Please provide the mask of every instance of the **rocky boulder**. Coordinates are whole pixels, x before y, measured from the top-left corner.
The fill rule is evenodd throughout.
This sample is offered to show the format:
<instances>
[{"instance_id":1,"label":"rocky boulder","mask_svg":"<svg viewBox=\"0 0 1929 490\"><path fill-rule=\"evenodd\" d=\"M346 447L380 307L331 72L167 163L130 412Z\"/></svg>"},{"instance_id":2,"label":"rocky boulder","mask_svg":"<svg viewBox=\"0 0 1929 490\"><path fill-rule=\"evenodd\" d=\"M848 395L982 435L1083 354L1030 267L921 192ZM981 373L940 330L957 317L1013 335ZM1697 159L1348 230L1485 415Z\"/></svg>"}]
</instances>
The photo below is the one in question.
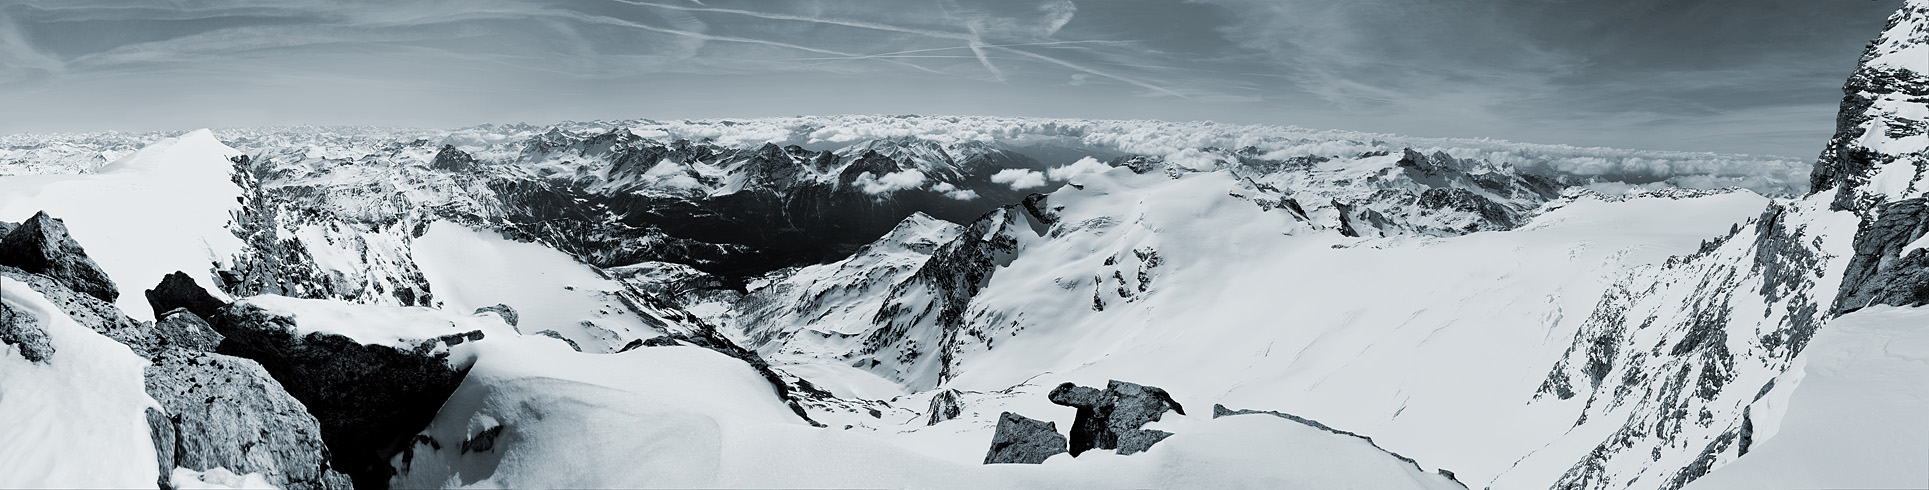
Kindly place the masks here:
<instances>
[{"instance_id":1,"label":"rocky boulder","mask_svg":"<svg viewBox=\"0 0 1929 490\"><path fill-rule=\"evenodd\" d=\"M198 284L186 273L178 271L164 276L162 280L154 289L146 290L145 295L157 318L161 318L164 313L179 308L184 308L204 320L215 318L226 303L214 297Z\"/></svg>"},{"instance_id":2,"label":"rocky boulder","mask_svg":"<svg viewBox=\"0 0 1929 490\"><path fill-rule=\"evenodd\" d=\"M1003 412L996 427L994 437L983 464L1039 464L1054 455L1066 452L1066 438L1057 432L1054 422L1040 421L1009 412Z\"/></svg>"},{"instance_id":3,"label":"rocky boulder","mask_svg":"<svg viewBox=\"0 0 1929 490\"><path fill-rule=\"evenodd\" d=\"M91 295L76 292L50 276L31 273L18 268L0 265L0 276L23 282L43 296L76 322L94 331L131 347L138 354L148 358L156 350L149 325L126 316L110 302Z\"/></svg>"},{"instance_id":4,"label":"rocky boulder","mask_svg":"<svg viewBox=\"0 0 1929 490\"><path fill-rule=\"evenodd\" d=\"M176 467L204 471L219 467L239 474L260 473L274 486L289 490L352 489L349 479L332 468L317 420L258 364L251 360L189 349L168 349L154 357L154 364L146 369L146 390L165 411L148 410L163 479ZM183 311L168 318L200 319Z\"/></svg>"},{"instance_id":5,"label":"rocky boulder","mask_svg":"<svg viewBox=\"0 0 1929 490\"><path fill-rule=\"evenodd\" d=\"M1143 451L1172 434L1168 432L1140 428L1145 424L1160 420L1167 409L1185 415L1184 408L1162 389L1112 379L1105 391L1064 382L1047 395L1053 403L1078 408L1071 432L1069 451L1074 457L1090 449L1115 449L1120 454L1125 455Z\"/></svg>"},{"instance_id":6,"label":"rocky boulder","mask_svg":"<svg viewBox=\"0 0 1929 490\"><path fill-rule=\"evenodd\" d=\"M118 298L119 293L114 283L71 237L62 221L40 212L10 231L0 242L0 265L16 267L26 272L45 276L72 290L109 302Z\"/></svg>"},{"instance_id":7,"label":"rocky boulder","mask_svg":"<svg viewBox=\"0 0 1929 490\"><path fill-rule=\"evenodd\" d=\"M467 366L451 362L449 347L482 337L482 332L474 331L415 341L408 347L362 344L346 336L316 332L298 336L295 318L277 315L250 304L236 303L222 310L214 327L227 338L220 344L219 353L256 360L318 419L321 435L333 455L336 468L352 477L357 488L383 489L394 472L388 461L408 446L408 441L425 427L467 374Z\"/></svg>"},{"instance_id":8,"label":"rocky boulder","mask_svg":"<svg viewBox=\"0 0 1929 490\"><path fill-rule=\"evenodd\" d=\"M962 412L960 401L960 392L954 389L947 389L938 393L932 398L928 413L927 426L934 425L938 423L957 418Z\"/></svg>"},{"instance_id":9,"label":"rocky boulder","mask_svg":"<svg viewBox=\"0 0 1929 490\"><path fill-rule=\"evenodd\" d=\"M46 362L54 355L55 351L43 321L29 312L17 310L8 303L0 300L0 342L18 349L28 361L38 363Z\"/></svg>"}]
</instances>

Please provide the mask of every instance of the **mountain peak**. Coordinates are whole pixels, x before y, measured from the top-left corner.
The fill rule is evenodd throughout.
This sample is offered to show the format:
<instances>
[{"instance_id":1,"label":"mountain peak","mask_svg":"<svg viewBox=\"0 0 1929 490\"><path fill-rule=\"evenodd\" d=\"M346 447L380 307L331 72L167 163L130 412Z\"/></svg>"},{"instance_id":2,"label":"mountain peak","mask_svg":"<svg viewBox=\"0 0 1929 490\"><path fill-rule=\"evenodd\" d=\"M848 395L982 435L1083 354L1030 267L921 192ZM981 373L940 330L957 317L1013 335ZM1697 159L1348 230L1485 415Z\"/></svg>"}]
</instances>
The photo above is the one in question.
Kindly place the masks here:
<instances>
[{"instance_id":1,"label":"mountain peak","mask_svg":"<svg viewBox=\"0 0 1929 490\"><path fill-rule=\"evenodd\" d=\"M1929 120L1929 0L1909 0L1890 18L1886 30L1867 47L1859 67L1846 83L1836 133L1817 162L1811 177L1812 193L1836 189L1833 207L1867 214L1883 203L1921 197L1929 184L1922 181L1922 173L1929 164L1929 135L1923 121Z\"/></svg>"}]
</instances>

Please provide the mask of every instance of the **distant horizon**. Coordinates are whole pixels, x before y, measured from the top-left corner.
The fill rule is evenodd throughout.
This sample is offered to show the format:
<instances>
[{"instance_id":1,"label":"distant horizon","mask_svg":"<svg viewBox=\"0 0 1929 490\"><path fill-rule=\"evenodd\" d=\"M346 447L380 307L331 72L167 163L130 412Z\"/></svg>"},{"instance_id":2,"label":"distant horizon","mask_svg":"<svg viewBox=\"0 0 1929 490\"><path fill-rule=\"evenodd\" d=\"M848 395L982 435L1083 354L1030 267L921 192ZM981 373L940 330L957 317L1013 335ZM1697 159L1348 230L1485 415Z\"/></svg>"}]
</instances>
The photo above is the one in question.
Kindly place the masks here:
<instances>
[{"instance_id":1,"label":"distant horizon","mask_svg":"<svg viewBox=\"0 0 1929 490\"><path fill-rule=\"evenodd\" d=\"M833 2L506 0L449 5L422 1L348 5L310 1L261 6L222 2L186 6L27 0L0 6L0 134L302 125L445 128L527 121L781 117L800 114L915 114L1191 121L1289 126L1434 138L1491 138L1524 143L1814 158L1831 135L1843 83L1899 1L1750 0L1586 2L1483 0L1446 5L1384 0L1343 2L1228 0Z\"/></svg>"},{"instance_id":2,"label":"distant horizon","mask_svg":"<svg viewBox=\"0 0 1929 490\"><path fill-rule=\"evenodd\" d=\"M1704 150L1573 144L1556 142L1523 141L1504 138L1479 136L1458 137L1405 134L1380 131L1311 127L1288 124L1260 123L1237 123L1204 119L1118 118L944 114L893 114L838 113L834 114L798 114L766 116L646 117L579 119L567 119L539 122L487 122L438 126L387 124L322 124L300 123L223 126L203 126L175 128L30 131L0 132L0 138L42 134L115 134L180 136L190 132L204 129L216 132L236 130L294 128L389 130L406 131L453 131L490 126L528 126L536 128L550 128L574 125L614 124L641 121L668 122L710 122L770 120L795 118L884 117L941 118L963 117L1017 119L1184 123L1202 123L1232 126L1267 127L1291 130L1343 133L1373 137L1405 138L1419 140L1486 142L1517 145L1609 150L1712 155L1810 161L1818 157L1812 156L1727 152ZM1816 153L1820 153L1827 140L1826 134L1816 145Z\"/></svg>"}]
</instances>

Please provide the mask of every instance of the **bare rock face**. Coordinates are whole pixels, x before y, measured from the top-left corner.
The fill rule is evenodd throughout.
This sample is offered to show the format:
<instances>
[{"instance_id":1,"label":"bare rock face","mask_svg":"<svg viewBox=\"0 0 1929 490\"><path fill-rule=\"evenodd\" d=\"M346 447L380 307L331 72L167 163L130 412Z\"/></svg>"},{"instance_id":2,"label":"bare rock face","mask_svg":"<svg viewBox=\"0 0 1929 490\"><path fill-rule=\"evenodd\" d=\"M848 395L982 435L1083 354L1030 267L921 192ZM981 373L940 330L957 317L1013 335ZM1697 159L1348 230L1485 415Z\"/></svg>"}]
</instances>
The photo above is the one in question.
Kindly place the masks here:
<instances>
[{"instance_id":1,"label":"bare rock face","mask_svg":"<svg viewBox=\"0 0 1929 490\"><path fill-rule=\"evenodd\" d=\"M300 402L286 392L258 363L247 359L187 349L170 349L154 357L154 364L146 369L147 392L166 410L148 412L163 478L177 466L202 472L220 466L238 474L260 473L276 487L292 490L329 490L353 488L348 478L332 469L317 421ZM169 318L198 318L182 311Z\"/></svg>"},{"instance_id":2,"label":"bare rock face","mask_svg":"<svg viewBox=\"0 0 1929 490\"><path fill-rule=\"evenodd\" d=\"M1929 232L1928 192L1922 183L1925 171L1929 171L1929 127L1916 115L1929 108L1929 60L1913 52L1929 42L1929 1L1913 0L1905 3L1890 17L1883 33L1867 45L1858 68L1845 83L1835 134L1816 163L1811 178L1812 193L1833 192L1832 209L1853 211L1865 218L1854 242L1855 256L1844 275L1834 313L1839 314L1875 304L1910 306L1929 304L1929 256L1909 246Z\"/></svg>"},{"instance_id":3,"label":"bare rock face","mask_svg":"<svg viewBox=\"0 0 1929 490\"><path fill-rule=\"evenodd\" d=\"M927 422L927 426L957 418L962 412L959 399L960 393L954 389L948 389L940 392L932 398Z\"/></svg>"},{"instance_id":4,"label":"bare rock face","mask_svg":"<svg viewBox=\"0 0 1929 490\"><path fill-rule=\"evenodd\" d=\"M297 335L294 318L276 315L252 305L238 303L223 309L214 327L226 338L219 347L219 353L255 360L318 420L322 437L333 456L334 467L353 478L356 487L367 489L385 488L395 470L388 464L391 457L408 447L408 441L425 427L467 374L467 367L451 363L447 347L482 338L482 332L474 331L423 340L409 348L362 344L345 336L321 333Z\"/></svg>"},{"instance_id":5,"label":"bare rock face","mask_svg":"<svg viewBox=\"0 0 1929 490\"><path fill-rule=\"evenodd\" d=\"M38 363L48 362L55 353L55 349L47 332L43 321L28 312L17 310L5 302L0 302L0 342L18 348L28 361Z\"/></svg>"},{"instance_id":6,"label":"bare rock face","mask_svg":"<svg viewBox=\"0 0 1929 490\"><path fill-rule=\"evenodd\" d=\"M146 290L145 295L155 314L155 318L161 318L164 313L179 308L184 308L204 320L215 318L220 310L226 303L212 296L184 272L177 271L164 276L162 280L154 289Z\"/></svg>"},{"instance_id":7,"label":"bare rock face","mask_svg":"<svg viewBox=\"0 0 1929 490\"><path fill-rule=\"evenodd\" d=\"M1184 408L1162 389L1113 380L1104 391L1068 383L1058 386L1048 396L1053 403L1078 408L1078 413L1071 429L1070 452L1075 456L1092 449L1114 449L1122 455L1144 451L1172 433L1141 428L1144 424L1160 420L1166 410L1172 410L1184 416Z\"/></svg>"},{"instance_id":8,"label":"bare rock face","mask_svg":"<svg viewBox=\"0 0 1929 490\"><path fill-rule=\"evenodd\" d=\"M12 266L33 274L43 275L74 291L82 293L110 302L118 298L119 293L114 283L69 235L63 222L41 211L9 232L0 242L0 265Z\"/></svg>"},{"instance_id":9,"label":"bare rock face","mask_svg":"<svg viewBox=\"0 0 1929 490\"><path fill-rule=\"evenodd\" d=\"M1066 452L1066 438L1057 432L1054 422L1040 421L1005 411L1000 418L989 450L983 464L1040 464L1051 456Z\"/></svg>"},{"instance_id":10,"label":"bare rock face","mask_svg":"<svg viewBox=\"0 0 1929 490\"><path fill-rule=\"evenodd\" d=\"M431 169L455 172L466 171L475 164L474 158L467 153L450 145L445 144L437 153L431 165Z\"/></svg>"}]
</instances>

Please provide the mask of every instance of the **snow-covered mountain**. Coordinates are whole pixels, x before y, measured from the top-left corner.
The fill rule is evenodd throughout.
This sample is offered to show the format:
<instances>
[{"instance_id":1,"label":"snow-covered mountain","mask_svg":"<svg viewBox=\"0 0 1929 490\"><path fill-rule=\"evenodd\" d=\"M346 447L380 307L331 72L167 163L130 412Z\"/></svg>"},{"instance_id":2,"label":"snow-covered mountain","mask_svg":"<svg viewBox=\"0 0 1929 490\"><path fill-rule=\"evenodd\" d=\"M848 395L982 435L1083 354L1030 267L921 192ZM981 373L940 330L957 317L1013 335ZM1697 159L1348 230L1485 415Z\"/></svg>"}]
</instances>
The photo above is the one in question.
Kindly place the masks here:
<instances>
[{"instance_id":1,"label":"snow-covered mountain","mask_svg":"<svg viewBox=\"0 0 1929 490\"><path fill-rule=\"evenodd\" d=\"M1912 419L1924 342L1908 328L1928 299L1924 170L1929 162L1929 0L1907 1L1849 79L1837 133L1814 166L1779 158L1548 146L1202 123L967 117L857 116L485 126L458 129L268 128L153 134L10 135L0 144L0 471L0 486L557 487L1065 487L1634 488L1915 485L1927 477L1929 450Z\"/></svg>"}]
</instances>

